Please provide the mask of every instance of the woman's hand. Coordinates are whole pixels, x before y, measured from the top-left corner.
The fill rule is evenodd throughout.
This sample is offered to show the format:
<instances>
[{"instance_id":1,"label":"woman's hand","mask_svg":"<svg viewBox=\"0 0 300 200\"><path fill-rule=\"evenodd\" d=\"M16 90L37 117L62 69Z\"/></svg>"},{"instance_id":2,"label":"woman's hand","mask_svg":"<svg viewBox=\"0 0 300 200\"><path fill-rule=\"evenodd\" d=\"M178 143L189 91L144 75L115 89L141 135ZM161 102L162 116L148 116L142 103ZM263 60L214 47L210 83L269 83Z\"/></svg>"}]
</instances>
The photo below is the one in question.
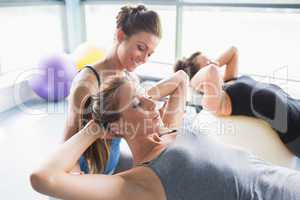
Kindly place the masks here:
<instances>
[{"instance_id":1,"label":"woman's hand","mask_svg":"<svg viewBox=\"0 0 300 200\"><path fill-rule=\"evenodd\" d=\"M104 137L108 134L107 131L106 131L101 127L100 126L95 120L90 120L82 130L86 132L86 134L90 134L98 138L104 139Z\"/></svg>"},{"instance_id":2,"label":"woman's hand","mask_svg":"<svg viewBox=\"0 0 300 200\"><path fill-rule=\"evenodd\" d=\"M99 125L95 120L90 120L83 129L87 134L91 134L91 135L96 137L96 139L112 139L115 137L120 137L120 131L119 126L115 123L110 124L109 127L109 131L104 129L104 128Z\"/></svg>"},{"instance_id":3,"label":"woman's hand","mask_svg":"<svg viewBox=\"0 0 300 200\"><path fill-rule=\"evenodd\" d=\"M154 100L160 100L165 97L173 94L178 88L182 84L188 82L189 79L187 75L184 71L180 70L176 72L170 77L162 80L148 90L147 91L147 95L151 97Z\"/></svg>"},{"instance_id":4,"label":"woman's hand","mask_svg":"<svg viewBox=\"0 0 300 200\"><path fill-rule=\"evenodd\" d=\"M217 67L221 67L220 64L220 62L216 60L209 60L209 64L213 64L219 66Z\"/></svg>"}]
</instances>

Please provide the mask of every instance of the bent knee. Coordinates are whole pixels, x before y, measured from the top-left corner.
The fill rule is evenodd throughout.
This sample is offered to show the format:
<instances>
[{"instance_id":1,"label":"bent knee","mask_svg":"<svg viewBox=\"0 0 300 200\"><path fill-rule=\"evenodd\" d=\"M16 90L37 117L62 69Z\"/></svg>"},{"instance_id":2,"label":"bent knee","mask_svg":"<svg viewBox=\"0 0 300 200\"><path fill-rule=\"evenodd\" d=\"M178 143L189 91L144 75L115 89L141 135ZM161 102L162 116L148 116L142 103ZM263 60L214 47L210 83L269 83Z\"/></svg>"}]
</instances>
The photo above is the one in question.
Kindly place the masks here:
<instances>
[{"instance_id":1,"label":"bent knee","mask_svg":"<svg viewBox=\"0 0 300 200\"><path fill-rule=\"evenodd\" d=\"M188 82L189 81L189 77L185 71L181 70L180 70L176 72L176 74L180 79L182 82Z\"/></svg>"},{"instance_id":2,"label":"bent knee","mask_svg":"<svg viewBox=\"0 0 300 200\"><path fill-rule=\"evenodd\" d=\"M189 82L189 77L186 73L185 71L181 70L180 70L176 72L176 76L178 76L179 85L184 88L186 88L188 86Z\"/></svg>"},{"instance_id":3,"label":"bent knee","mask_svg":"<svg viewBox=\"0 0 300 200\"><path fill-rule=\"evenodd\" d=\"M218 79L220 76L218 69L219 68L215 65L214 64L207 66L207 78L211 80L212 79Z\"/></svg>"},{"instance_id":4,"label":"bent knee","mask_svg":"<svg viewBox=\"0 0 300 200\"><path fill-rule=\"evenodd\" d=\"M231 46L231 50L236 54L238 53L238 48L235 46Z\"/></svg>"}]
</instances>

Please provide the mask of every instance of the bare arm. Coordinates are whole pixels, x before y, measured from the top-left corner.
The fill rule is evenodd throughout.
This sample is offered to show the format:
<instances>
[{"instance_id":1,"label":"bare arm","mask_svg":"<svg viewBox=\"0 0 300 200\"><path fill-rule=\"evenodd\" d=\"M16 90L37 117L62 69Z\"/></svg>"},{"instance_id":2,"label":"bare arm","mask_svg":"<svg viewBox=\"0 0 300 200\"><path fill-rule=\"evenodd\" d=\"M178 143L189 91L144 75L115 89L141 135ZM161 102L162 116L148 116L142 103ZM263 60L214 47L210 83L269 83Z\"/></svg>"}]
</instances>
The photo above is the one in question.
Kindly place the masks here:
<instances>
[{"instance_id":1,"label":"bare arm","mask_svg":"<svg viewBox=\"0 0 300 200\"><path fill-rule=\"evenodd\" d=\"M103 133L97 124L93 121L91 121L81 130L59 147L57 151L37 170L31 174L30 179L32 187L38 192L58 198L65 199L97 199L101 200L120 199L136 199L127 191L130 191L130 182L127 182L125 178L121 176L109 176L97 174L98 175L73 175L69 173L83 152L97 139L103 135Z\"/></svg>"},{"instance_id":2,"label":"bare arm","mask_svg":"<svg viewBox=\"0 0 300 200\"><path fill-rule=\"evenodd\" d=\"M175 73L174 75L167 79L161 81L156 85L148 90L148 94L155 100L157 100L161 98L169 95L170 97L166 103L162 112L162 119L166 127L173 128L179 128L181 120L185 110L186 99L187 93L187 88L189 80L188 76L184 71L180 70Z\"/></svg>"},{"instance_id":3,"label":"bare arm","mask_svg":"<svg viewBox=\"0 0 300 200\"><path fill-rule=\"evenodd\" d=\"M222 88L223 82L223 81L218 71L218 66L213 64L212 64L199 70L196 74L192 79L191 81L191 85L196 91L204 93L203 94L203 96L201 104L204 108L212 112L217 113L217 114L221 112L221 107L223 92Z\"/></svg>"},{"instance_id":4,"label":"bare arm","mask_svg":"<svg viewBox=\"0 0 300 200\"><path fill-rule=\"evenodd\" d=\"M179 70L170 77L166 79L164 79L159 82L147 91L147 94L153 98L151 99L158 100L163 97L165 97L172 94L179 86L182 82L186 81L186 74L184 71L180 70Z\"/></svg>"},{"instance_id":5,"label":"bare arm","mask_svg":"<svg viewBox=\"0 0 300 200\"><path fill-rule=\"evenodd\" d=\"M75 134L81 127L81 110L84 102L83 101L90 93L89 87L84 85L84 81L79 81L81 82L73 82L69 97L68 98L68 104L69 102L68 109L68 113L65 127L63 140L65 141L67 140Z\"/></svg>"},{"instance_id":6,"label":"bare arm","mask_svg":"<svg viewBox=\"0 0 300 200\"><path fill-rule=\"evenodd\" d=\"M68 98L69 105L68 106L68 111L67 118L65 126L63 138L63 142L67 141L70 138L76 133L80 130L82 122L81 121L81 111L84 101L84 99L88 96L89 92L89 90L85 87L79 87L78 84L73 84L70 94ZM73 172L75 172L80 173L81 171L79 163L77 163L74 167L72 171Z\"/></svg>"},{"instance_id":7,"label":"bare arm","mask_svg":"<svg viewBox=\"0 0 300 200\"><path fill-rule=\"evenodd\" d=\"M231 47L220 56L217 60L218 63L220 67L226 65L226 67L224 75L223 80L226 81L230 80L236 77L238 73L238 51L236 47Z\"/></svg>"}]
</instances>

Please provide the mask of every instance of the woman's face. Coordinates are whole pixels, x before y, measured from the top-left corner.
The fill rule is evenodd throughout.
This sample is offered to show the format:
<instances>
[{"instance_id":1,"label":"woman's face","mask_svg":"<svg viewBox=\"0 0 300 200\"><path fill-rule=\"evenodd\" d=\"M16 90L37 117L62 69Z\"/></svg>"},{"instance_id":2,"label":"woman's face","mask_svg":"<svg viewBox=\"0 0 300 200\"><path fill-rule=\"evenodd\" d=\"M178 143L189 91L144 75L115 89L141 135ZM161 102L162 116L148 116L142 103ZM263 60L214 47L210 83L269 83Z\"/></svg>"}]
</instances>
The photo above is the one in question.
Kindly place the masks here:
<instances>
[{"instance_id":1,"label":"woman's face","mask_svg":"<svg viewBox=\"0 0 300 200\"><path fill-rule=\"evenodd\" d=\"M119 106L121 114L121 118L118 123L122 133L131 134L126 136L133 137L146 136L152 133L158 133L160 128L163 124L158 110L155 102L145 95L145 93L139 91L138 87L134 83L130 82L121 86L120 91L120 102Z\"/></svg>"},{"instance_id":2,"label":"woman's face","mask_svg":"<svg viewBox=\"0 0 300 200\"><path fill-rule=\"evenodd\" d=\"M153 54L155 49L158 44L160 39L155 35L150 33L144 32L140 32L135 34L128 38L125 37L124 33L120 40L119 38L119 43L118 47L117 52L118 57L122 66L123 67L129 71L133 71L136 67L147 62L148 58Z\"/></svg>"},{"instance_id":3,"label":"woman's face","mask_svg":"<svg viewBox=\"0 0 300 200\"><path fill-rule=\"evenodd\" d=\"M196 57L194 59L195 64L200 68L198 69L200 69L210 64L210 59L208 59L205 55L201 54Z\"/></svg>"}]
</instances>

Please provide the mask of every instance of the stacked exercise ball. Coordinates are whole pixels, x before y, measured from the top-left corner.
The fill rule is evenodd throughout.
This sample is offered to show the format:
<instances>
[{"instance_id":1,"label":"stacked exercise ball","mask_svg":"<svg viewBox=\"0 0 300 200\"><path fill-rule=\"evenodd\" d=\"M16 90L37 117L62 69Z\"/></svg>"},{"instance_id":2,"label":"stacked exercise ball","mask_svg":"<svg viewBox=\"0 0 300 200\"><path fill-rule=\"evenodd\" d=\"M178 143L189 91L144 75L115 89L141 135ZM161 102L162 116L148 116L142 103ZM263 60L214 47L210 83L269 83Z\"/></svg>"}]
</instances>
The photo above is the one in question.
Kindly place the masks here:
<instances>
[{"instance_id":1,"label":"stacked exercise ball","mask_svg":"<svg viewBox=\"0 0 300 200\"><path fill-rule=\"evenodd\" d=\"M61 100L68 96L69 94L72 81L77 72L74 62L71 59L67 54L54 54L43 57L38 63L38 70L34 73L32 78L29 81L30 86L36 94L47 101L52 101L56 102Z\"/></svg>"},{"instance_id":2,"label":"stacked exercise ball","mask_svg":"<svg viewBox=\"0 0 300 200\"><path fill-rule=\"evenodd\" d=\"M105 54L103 50L97 46L89 42L84 42L76 48L77 49L73 52L72 57L77 68L77 70L81 70L84 66L93 64L104 59L105 58Z\"/></svg>"},{"instance_id":3,"label":"stacked exercise ball","mask_svg":"<svg viewBox=\"0 0 300 200\"><path fill-rule=\"evenodd\" d=\"M71 84L73 79L77 72L81 70L84 66L93 64L104 59L105 55L102 49L93 44L86 41L77 47L73 54L69 55L63 53L59 54L54 54L42 57L38 63L38 70L29 81L30 86L36 94L47 101L52 101L56 102L62 100L69 95Z\"/></svg>"}]
</instances>

